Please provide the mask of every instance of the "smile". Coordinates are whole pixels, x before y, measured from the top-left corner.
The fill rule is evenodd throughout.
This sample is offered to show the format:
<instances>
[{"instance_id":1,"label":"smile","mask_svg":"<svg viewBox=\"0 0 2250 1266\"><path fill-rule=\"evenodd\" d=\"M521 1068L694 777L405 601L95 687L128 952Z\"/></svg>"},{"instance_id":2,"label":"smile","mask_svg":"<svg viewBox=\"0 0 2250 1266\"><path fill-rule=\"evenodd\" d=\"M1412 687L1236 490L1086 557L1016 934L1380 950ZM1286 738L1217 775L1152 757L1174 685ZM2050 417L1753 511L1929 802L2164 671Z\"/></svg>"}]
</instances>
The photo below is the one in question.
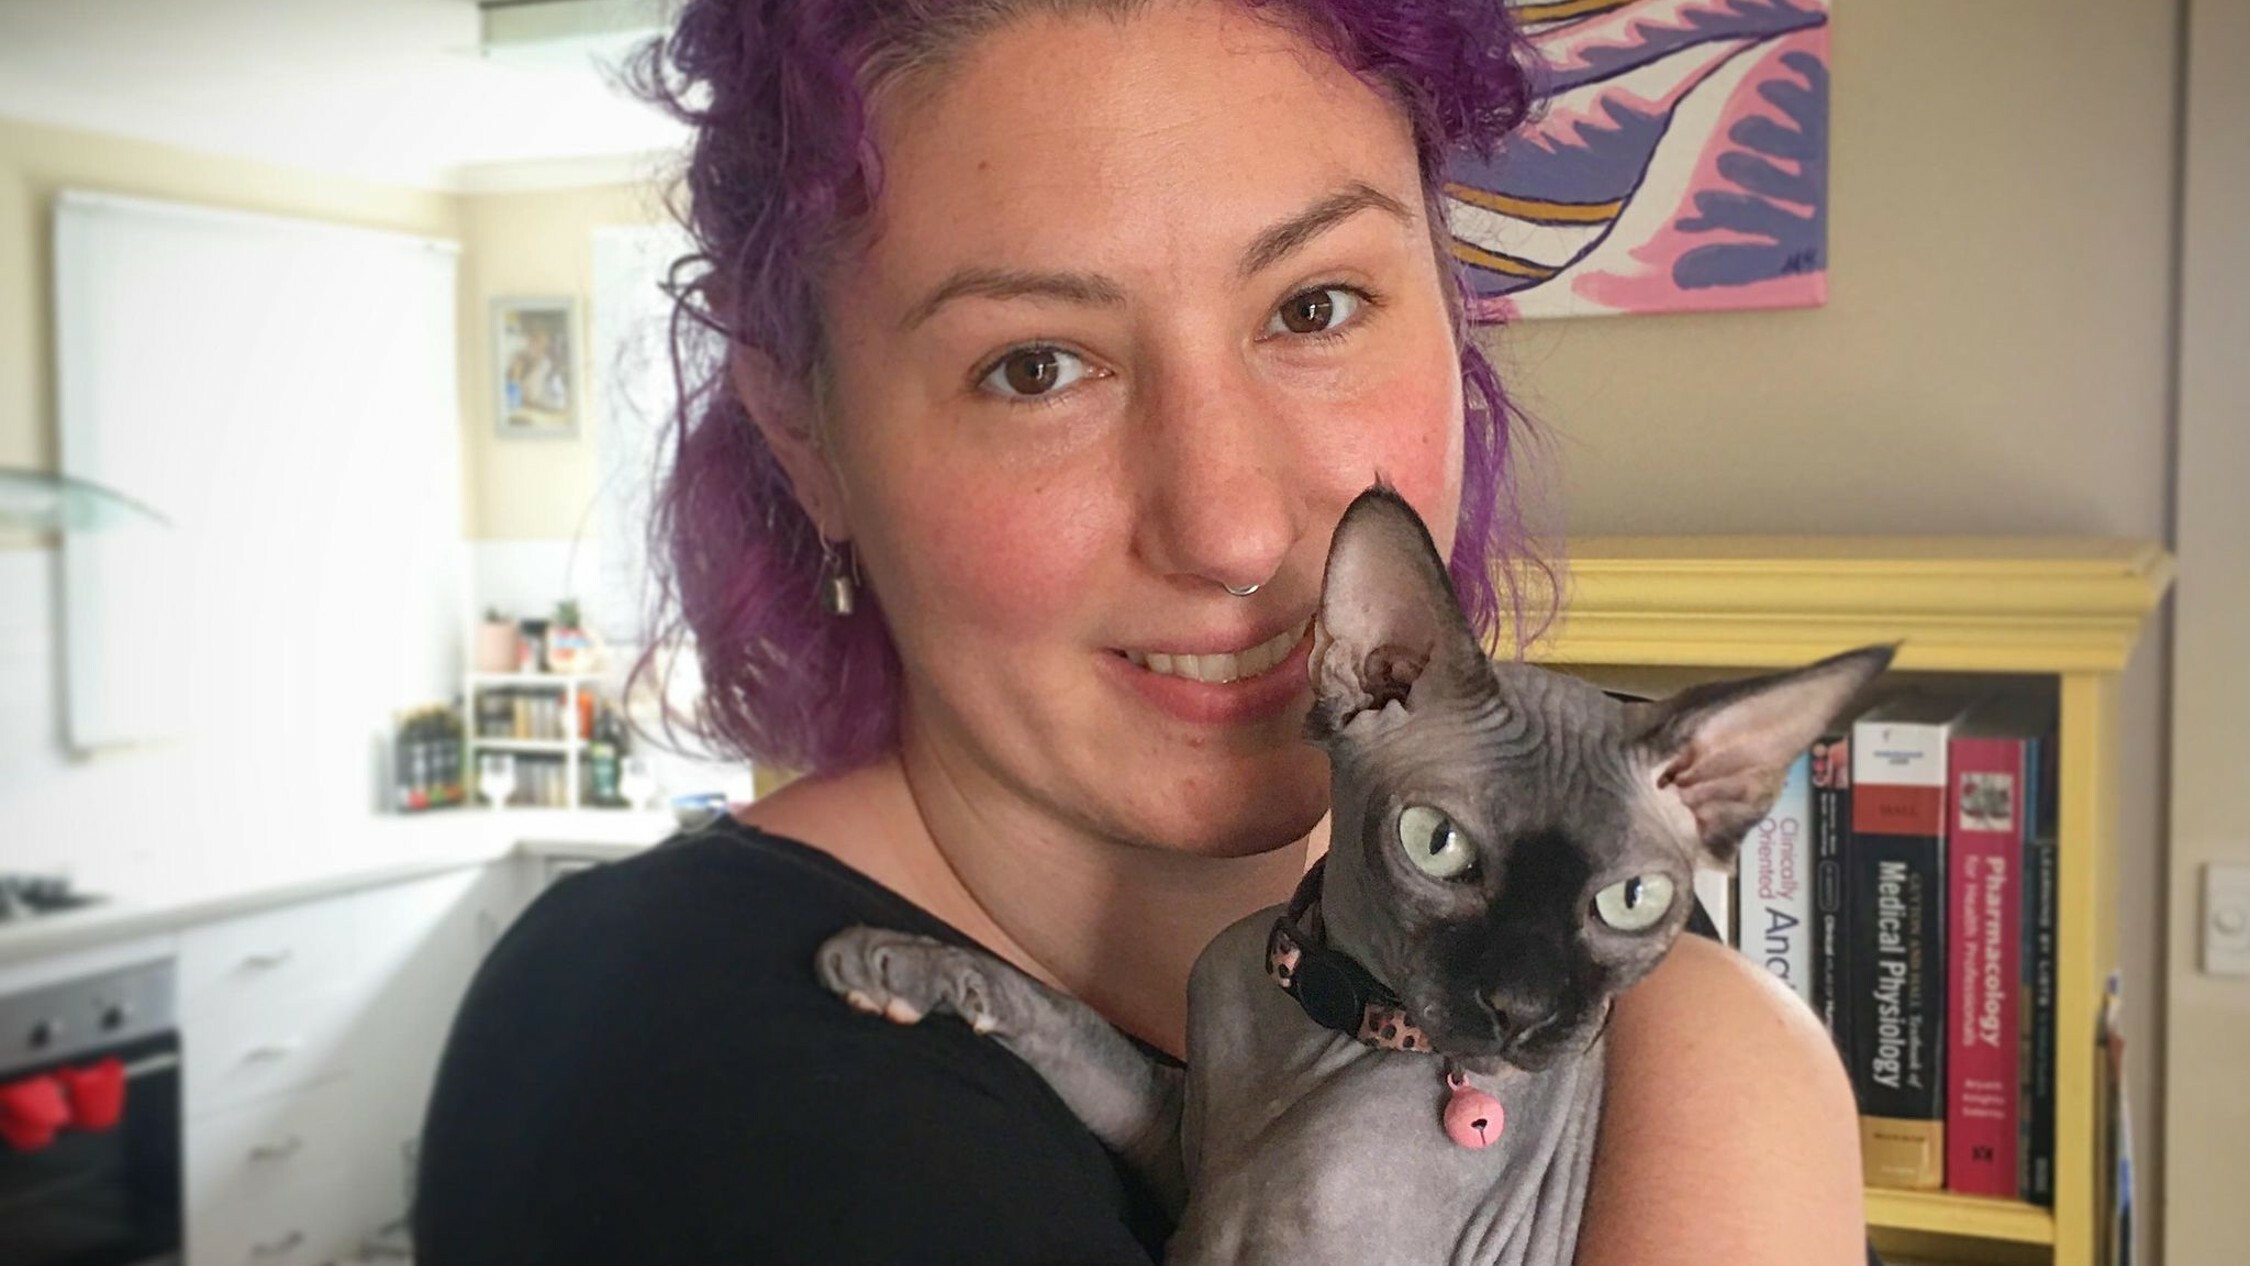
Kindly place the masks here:
<instances>
[{"instance_id":1,"label":"smile","mask_svg":"<svg viewBox=\"0 0 2250 1266\"><path fill-rule=\"evenodd\" d=\"M1310 623L1308 619L1255 646L1236 652L1200 654L1124 651L1123 656L1137 666L1158 674L1217 684L1258 676L1285 660L1294 646L1303 638Z\"/></svg>"}]
</instances>

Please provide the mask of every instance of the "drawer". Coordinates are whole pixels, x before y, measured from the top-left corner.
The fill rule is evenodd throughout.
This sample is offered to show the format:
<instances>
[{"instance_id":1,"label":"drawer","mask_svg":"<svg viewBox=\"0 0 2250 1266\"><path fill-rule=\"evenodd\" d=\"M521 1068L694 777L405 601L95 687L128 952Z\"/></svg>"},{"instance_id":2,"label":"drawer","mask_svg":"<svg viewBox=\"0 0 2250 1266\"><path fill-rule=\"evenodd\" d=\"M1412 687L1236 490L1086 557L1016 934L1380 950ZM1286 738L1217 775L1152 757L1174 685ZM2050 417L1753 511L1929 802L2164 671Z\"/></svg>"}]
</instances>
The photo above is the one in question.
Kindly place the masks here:
<instances>
[{"instance_id":1,"label":"drawer","mask_svg":"<svg viewBox=\"0 0 2250 1266\"><path fill-rule=\"evenodd\" d=\"M184 1111L190 1120L320 1081L349 1069L354 1027L365 1000L357 990L284 997L268 1005L232 1008L216 1014L188 1015L182 1025Z\"/></svg>"},{"instance_id":2,"label":"drawer","mask_svg":"<svg viewBox=\"0 0 2250 1266\"><path fill-rule=\"evenodd\" d=\"M354 922L348 900L329 899L189 928L181 933L178 954L178 990L181 1015L191 1020L199 1014L265 1004L289 996L338 988L354 982L359 974Z\"/></svg>"},{"instance_id":3,"label":"drawer","mask_svg":"<svg viewBox=\"0 0 2250 1266\"><path fill-rule=\"evenodd\" d=\"M263 1194L189 1211L187 1226L188 1266L320 1266L357 1247L369 1229L352 1224L349 1199L354 1176L346 1172L291 1181Z\"/></svg>"},{"instance_id":4,"label":"drawer","mask_svg":"<svg viewBox=\"0 0 2250 1266\"><path fill-rule=\"evenodd\" d=\"M185 1131L185 1193L190 1214L247 1200L272 1201L295 1185L344 1171L353 1163L353 1103L350 1078L334 1078L298 1092L281 1094L190 1120Z\"/></svg>"}]
</instances>

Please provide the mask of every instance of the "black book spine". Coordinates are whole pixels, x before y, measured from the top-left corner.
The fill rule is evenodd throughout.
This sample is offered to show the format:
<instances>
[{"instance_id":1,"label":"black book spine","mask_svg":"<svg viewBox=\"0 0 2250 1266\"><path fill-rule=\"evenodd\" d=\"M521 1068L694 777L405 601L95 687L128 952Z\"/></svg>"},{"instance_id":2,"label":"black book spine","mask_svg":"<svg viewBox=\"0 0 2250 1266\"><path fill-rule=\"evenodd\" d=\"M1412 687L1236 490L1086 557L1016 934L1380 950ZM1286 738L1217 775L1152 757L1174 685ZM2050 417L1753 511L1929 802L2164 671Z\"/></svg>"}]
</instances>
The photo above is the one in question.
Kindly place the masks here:
<instances>
[{"instance_id":1,"label":"black book spine","mask_svg":"<svg viewBox=\"0 0 2250 1266\"><path fill-rule=\"evenodd\" d=\"M1942 842L1935 837L1853 833L1848 868L1852 1050L1851 1068L1863 1120L1863 1145L1871 1185L1934 1189L1942 1184L1942 1128L1945 1104L1943 1041L1946 1024Z\"/></svg>"},{"instance_id":2,"label":"black book spine","mask_svg":"<svg viewBox=\"0 0 2250 1266\"><path fill-rule=\"evenodd\" d=\"M2026 846L2025 889L2027 916L2025 924L2028 947L2023 966L2028 996L2028 1056L2023 1065L2020 1109L2026 1121L2023 1198L2032 1203L2052 1208L2054 1193L2057 904L2057 859L2055 842L2051 837L2032 841Z\"/></svg>"},{"instance_id":3,"label":"black book spine","mask_svg":"<svg viewBox=\"0 0 2250 1266\"><path fill-rule=\"evenodd\" d=\"M1818 740L1812 748L1812 823L1814 856L1813 1005L1826 1024L1840 1054L1849 1059L1852 1046L1847 1000L1850 996L1845 845L1850 823L1849 743L1844 735L1831 735Z\"/></svg>"}]
</instances>

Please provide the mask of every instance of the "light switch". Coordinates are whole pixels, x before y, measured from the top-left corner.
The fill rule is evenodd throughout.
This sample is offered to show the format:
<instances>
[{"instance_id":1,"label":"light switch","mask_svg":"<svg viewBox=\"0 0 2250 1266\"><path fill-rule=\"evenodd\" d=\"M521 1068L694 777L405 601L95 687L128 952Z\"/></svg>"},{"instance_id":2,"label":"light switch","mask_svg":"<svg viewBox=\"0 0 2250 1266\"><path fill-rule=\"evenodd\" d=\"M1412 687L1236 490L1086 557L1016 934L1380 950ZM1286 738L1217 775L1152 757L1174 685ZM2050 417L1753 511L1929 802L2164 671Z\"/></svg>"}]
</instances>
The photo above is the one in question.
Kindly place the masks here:
<instances>
[{"instance_id":1,"label":"light switch","mask_svg":"<svg viewBox=\"0 0 2250 1266\"><path fill-rule=\"evenodd\" d=\"M2250 976L2250 864L2206 864L2204 871L2203 917L2203 969L2207 974Z\"/></svg>"}]
</instances>

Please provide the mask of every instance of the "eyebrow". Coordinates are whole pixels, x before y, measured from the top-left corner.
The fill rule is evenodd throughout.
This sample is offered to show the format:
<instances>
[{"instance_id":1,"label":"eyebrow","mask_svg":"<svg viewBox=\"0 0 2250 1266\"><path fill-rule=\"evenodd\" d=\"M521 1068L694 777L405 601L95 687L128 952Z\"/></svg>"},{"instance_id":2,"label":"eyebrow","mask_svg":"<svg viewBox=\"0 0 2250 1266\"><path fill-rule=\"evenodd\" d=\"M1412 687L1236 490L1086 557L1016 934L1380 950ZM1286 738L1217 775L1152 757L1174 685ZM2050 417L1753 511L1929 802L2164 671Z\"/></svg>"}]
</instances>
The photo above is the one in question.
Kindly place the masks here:
<instances>
[{"instance_id":1,"label":"eyebrow","mask_svg":"<svg viewBox=\"0 0 2250 1266\"><path fill-rule=\"evenodd\" d=\"M970 267L956 271L911 310L902 325L909 330L929 319L936 311L955 299L972 296L1000 299L1041 298L1083 306L1120 307L1126 300L1121 286L1102 275L1080 272L1046 272Z\"/></svg>"},{"instance_id":2,"label":"eyebrow","mask_svg":"<svg viewBox=\"0 0 2250 1266\"><path fill-rule=\"evenodd\" d=\"M1355 181L1294 216L1261 232L1244 253L1238 268L1238 276L1245 281L1287 258L1324 232L1366 209L1382 210L1404 226L1412 225L1413 215L1397 200L1364 182Z\"/></svg>"},{"instance_id":3,"label":"eyebrow","mask_svg":"<svg viewBox=\"0 0 2250 1266\"><path fill-rule=\"evenodd\" d=\"M1102 274L1073 271L1034 271L971 266L955 271L909 311L901 326L910 330L922 324L948 303L967 296L999 299L1036 298L1089 307L1117 307L1126 303L1123 286ZM1260 232L1245 251L1238 265L1238 277L1244 281L1286 259L1324 232L1366 209L1381 210L1404 225L1412 225L1412 215L1400 201L1364 182L1355 181L1304 210Z\"/></svg>"}]
</instances>

